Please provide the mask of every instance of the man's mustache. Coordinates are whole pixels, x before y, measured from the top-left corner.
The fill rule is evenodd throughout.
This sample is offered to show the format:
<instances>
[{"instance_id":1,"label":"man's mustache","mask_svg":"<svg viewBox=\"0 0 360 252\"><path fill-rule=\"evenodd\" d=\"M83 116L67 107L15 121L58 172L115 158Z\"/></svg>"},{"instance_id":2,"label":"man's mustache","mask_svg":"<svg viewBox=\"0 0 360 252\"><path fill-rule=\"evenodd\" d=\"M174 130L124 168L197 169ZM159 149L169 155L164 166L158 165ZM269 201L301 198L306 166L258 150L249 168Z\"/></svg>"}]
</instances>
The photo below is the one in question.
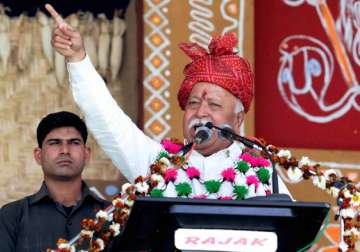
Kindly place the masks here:
<instances>
[{"instance_id":1,"label":"man's mustache","mask_svg":"<svg viewBox=\"0 0 360 252\"><path fill-rule=\"evenodd\" d=\"M204 125L208 122L212 122L212 120L208 118L192 118L189 123L188 126L189 129L193 128L195 126L199 126Z\"/></svg>"}]
</instances>

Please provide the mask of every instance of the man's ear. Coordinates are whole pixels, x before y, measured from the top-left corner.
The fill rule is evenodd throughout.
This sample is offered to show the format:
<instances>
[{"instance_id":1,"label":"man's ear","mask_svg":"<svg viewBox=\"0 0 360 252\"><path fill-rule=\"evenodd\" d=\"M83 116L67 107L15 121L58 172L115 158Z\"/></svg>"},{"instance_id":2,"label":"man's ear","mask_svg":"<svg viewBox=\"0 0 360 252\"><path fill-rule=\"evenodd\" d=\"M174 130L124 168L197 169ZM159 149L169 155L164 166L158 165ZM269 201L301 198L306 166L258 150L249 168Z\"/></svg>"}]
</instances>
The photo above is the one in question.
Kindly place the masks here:
<instances>
[{"instance_id":1,"label":"man's ear","mask_svg":"<svg viewBox=\"0 0 360 252\"><path fill-rule=\"evenodd\" d=\"M242 111L243 112L239 112L236 114L235 121L235 129L234 129L237 134L240 134L240 129L244 119L245 115L246 114Z\"/></svg>"},{"instance_id":2,"label":"man's ear","mask_svg":"<svg viewBox=\"0 0 360 252\"><path fill-rule=\"evenodd\" d=\"M86 146L85 147L85 162L88 163L91 157L91 148Z\"/></svg>"},{"instance_id":3,"label":"man's ear","mask_svg":"<svg viewBox=\"0 0 360 252\"><path fill-rule=\"evenodd\" d=\"M34 147L33 153L35 161L36 159L37 164L41 165L41 150L42 152L41 148L37 147L35 149Z\"/></svg>"}]
</instances>

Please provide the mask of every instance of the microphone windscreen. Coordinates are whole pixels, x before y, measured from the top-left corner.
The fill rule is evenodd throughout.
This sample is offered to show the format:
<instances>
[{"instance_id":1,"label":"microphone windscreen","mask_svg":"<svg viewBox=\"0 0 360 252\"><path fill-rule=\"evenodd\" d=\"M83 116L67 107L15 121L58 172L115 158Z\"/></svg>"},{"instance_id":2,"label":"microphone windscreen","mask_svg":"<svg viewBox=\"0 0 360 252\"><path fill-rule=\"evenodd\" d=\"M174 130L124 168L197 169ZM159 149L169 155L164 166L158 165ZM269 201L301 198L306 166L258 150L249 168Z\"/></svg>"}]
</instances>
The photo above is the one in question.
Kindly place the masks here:
<instances>
[{"instance_id":1,"label":"microphone windscreen","mask_svg":"<svg viewBox=\"0 0 360 252\"><path fill-rule=\"evenodd\" d=\"M195 139L194 141L198 144L200 144L206 142L211 139L212 135L212 133L210 129L208 127L204 126L199 126L195 131Z\"/></svg>"}]
</instances>

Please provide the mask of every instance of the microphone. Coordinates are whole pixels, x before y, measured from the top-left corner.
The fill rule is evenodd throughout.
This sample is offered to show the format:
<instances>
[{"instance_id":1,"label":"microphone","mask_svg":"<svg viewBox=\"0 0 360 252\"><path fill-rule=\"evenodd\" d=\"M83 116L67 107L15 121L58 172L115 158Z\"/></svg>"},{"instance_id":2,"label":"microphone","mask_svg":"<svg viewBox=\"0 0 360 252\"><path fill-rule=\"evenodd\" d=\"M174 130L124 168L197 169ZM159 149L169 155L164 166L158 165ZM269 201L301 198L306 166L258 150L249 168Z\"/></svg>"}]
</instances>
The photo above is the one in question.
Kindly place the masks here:
<instances>
[{"instance_id":1,"label":"microphone","mask_svg":"<svg viewBox=\"0 0 360 252\"><path fill-rule=\"evenodd\" d=\"M223 129L222 130L218 130L218 135L222 138L226 139L230 141L233 141L234 140L232 136L234 133L234 132L231 126L226 124L222 124L219 128Z\"/></svg>"},{"instance_id":2,"label":"microphone","mask_svg":"<svg viewBox=\"0 0 360 252\"><path fill-rule=\"evenodd\" d=\"M273 190L274 193L279 193L278 182L278 176L276 170L275 164L272 160L272 154L267 151L266 147L251 140L236 134L231 127L227 125L222 125L224 126L220 127L215 126L212 122L208 122L204 125L209 129L214 129L218 130L219 133L220 131L220 136L230 140L234 140L238 141L242 143L246 146L252 149L256 149L262 151L267 157L271 162L273 169L273 174L272 178Z\"/></svg>"},{"instance_id":3,"label":"microphone","mask_svg":"<svg viewBox=\"0 0 360 252\"><path fill-rule=\"evenodd\" d=\"M183 156L187 154L191 149L194 143L192 142L189 143L183 146L177 154L179 156Z\"/></svg>"},{"instance_id":4,"label":"microphone","mask_svg":"<svg viewBox=\"0 0 360 252\"><path fill-rule=\"evenodd\" d=\"M204 125L197 127L195 131L195 137L194 142L197 144L201 144L206 142L211 139L212 135L210 128L205 125Z\"/></svg>"},{"instance_id":5,"label":"microphone","mask_svg":"<svg viewBox=\"0 0 360 252\"><path fill-rule=\"evenodd\" d=\"M225 124L223 127L219 127L215 126L212 122L208 122L204 125L209 129L213 129L213 128L219 131L221 136L229 140L236 140L242 143L246 146L250 148L260 150L260 151L265 149L261 146L255 142L251 140L236 134L231 127Z\"/></svg>"}]
</instances>

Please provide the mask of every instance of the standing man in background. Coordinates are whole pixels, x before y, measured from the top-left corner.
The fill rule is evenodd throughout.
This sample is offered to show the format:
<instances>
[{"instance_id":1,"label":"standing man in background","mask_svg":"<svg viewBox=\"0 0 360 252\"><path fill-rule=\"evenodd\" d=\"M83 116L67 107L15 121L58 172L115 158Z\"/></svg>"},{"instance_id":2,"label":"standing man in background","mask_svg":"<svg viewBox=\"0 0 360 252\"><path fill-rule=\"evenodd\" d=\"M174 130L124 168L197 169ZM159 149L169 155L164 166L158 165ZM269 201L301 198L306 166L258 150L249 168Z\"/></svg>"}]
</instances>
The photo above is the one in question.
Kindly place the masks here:
<instances>
[{"instance_id":1,"label":"standing man in background","mask_svg":"<svg viewBox=\"0 0 360 252\"><path fill-rule=\"evenodd\" d=\"M38 146L34 150L34 157L37 163L42 167L44 180L40 190L34 194L3 206L0 211L0 252L39 252L55 246L58 239L63 238L69 240L80 232L80 221L85 218L94 218L97 210L107 207L110 203L94 195L82 179L82 171L89 160L91 151L86 145L88 133L85 123L76 115L70 112L63 111L49 114L41 120L37 128L37 136Z\"/></svg>"}]
</instances>

